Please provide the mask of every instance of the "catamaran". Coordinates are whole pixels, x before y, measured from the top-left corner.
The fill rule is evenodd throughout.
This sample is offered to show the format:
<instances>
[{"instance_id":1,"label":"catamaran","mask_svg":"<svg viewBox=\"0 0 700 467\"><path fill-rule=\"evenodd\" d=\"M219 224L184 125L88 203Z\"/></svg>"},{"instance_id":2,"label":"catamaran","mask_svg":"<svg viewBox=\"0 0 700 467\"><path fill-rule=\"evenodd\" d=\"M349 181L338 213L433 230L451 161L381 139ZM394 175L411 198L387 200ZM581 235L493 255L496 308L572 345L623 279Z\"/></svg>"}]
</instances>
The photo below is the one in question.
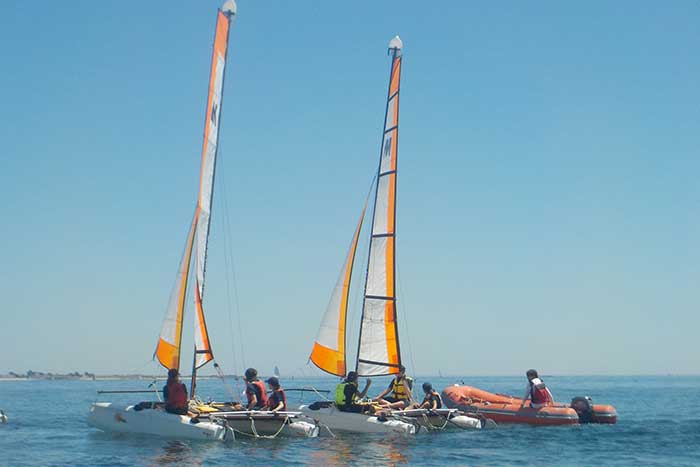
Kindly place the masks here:
<instances>
[{"instance_id":1,"label":"catamaran","mask_svg":"<svg viewBox=\"0 0 700 467\"><path fill-rule=\"evenodd\" d=\"M202 155L199 197L187 237L185 250L179 266L176 282L171 295L154 356L162 366L168 369L179 369L183 325L192 259L194 255L194 342L189 408L187 415L179 415L165 412L163 402L142 402L131 406L98 401L92 405L87 419L90 424L105 431L155 435L175 438L224 440L234 438L236 434L257 437L271 437L281 435L316 437L320 429L315 422L299 412L282 412L235 410L240 406L233 403L203 403L196 398L196 386L197 370L214 359L204 314L205 274L221 110L223 87L230 25L236 13L236 6L233 0L229 0L218 10L213 50Z\"/></svg>"},{"instance_id":2,"label":"catamaran","mask_svg":"<svg viewBox=\"0 0 700 467\"><path fill-rule=\"evenodd\" d=\"M355 370L359 376L372 377L397 374L401 365L395 289L395 227L400 81L402 62L402 41L397 35L389 43L391 65L379 164L374 189L374 204L369 245L367 269L365 273L363 306ZM300 410L333 431L369 433L395 432L405 434L415 434L422 427L427 429L453 427L468 428L481 428L481 420L466 416L455 409L383 411L378 415L343 412L331 401L318 401L308 405L301 405ZM339 278L333 291L309 359L322 371L341 377L346 377L346 319L352 274L358 242L365 213L363 209Z\"/></svg>"}]
</instances>

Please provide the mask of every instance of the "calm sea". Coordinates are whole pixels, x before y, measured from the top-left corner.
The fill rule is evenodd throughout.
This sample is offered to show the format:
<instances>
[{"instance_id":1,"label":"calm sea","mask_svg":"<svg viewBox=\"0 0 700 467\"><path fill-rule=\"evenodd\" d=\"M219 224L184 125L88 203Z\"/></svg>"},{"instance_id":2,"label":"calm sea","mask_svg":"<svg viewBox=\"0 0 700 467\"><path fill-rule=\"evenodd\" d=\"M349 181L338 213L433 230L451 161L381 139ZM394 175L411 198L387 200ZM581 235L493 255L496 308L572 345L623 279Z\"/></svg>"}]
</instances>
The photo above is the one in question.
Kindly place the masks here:
<instances>
[{"instance_id":1,"label":"calm sea","mask_svg":"<svg viewBox=\"0 0 700 467\"><path fill-rule=\"evenodd\" d=\"M147 383L140 381L36 381L0 382L0 407L10 416L10 424L0 426L0 466L184 466L217 465L336 466L351 465L530 466L700 466L700 377L550 377L545 378L558 401L564 401L578 395L590 395L596 402L616 405L619 417L618 425L593 425L562 427L501 426L494 430L424 434L416 437L387 439L376 435L339 435L335 438L258 440L240 439L228 444L213 442L183 442L105 434L86 425L85 419L90 403L96 401L96 389L144 389ZM417 385L429 379L436 387L463 381L490 391L521 394L524 378L506 377L466 377L462 378L416 378ZM312 384L319 388L332 389L335 383L333 379L281 378L287 389ZM218 399L231 398L218 380L202 380L198 392ZM311 394L289 393L290 401L314 400ZM386 384L381 380L372 384L376 393ZM150 399L139 395L128 399L123 395L119 401Z\"/></svg>"}]
</instances>

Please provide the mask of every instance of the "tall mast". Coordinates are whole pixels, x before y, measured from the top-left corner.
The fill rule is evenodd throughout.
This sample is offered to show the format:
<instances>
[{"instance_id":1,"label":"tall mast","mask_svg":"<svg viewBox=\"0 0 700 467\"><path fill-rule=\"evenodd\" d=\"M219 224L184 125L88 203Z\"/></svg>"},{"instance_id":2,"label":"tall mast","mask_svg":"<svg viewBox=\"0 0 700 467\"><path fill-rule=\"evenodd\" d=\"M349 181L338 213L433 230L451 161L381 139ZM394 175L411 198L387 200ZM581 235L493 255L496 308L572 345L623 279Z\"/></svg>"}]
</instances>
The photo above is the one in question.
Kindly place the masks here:
<instances>
[{"instance_id":1,"label":"tall mast","mask_svg":"<svg viewBox=\"0 0 700 467\"><path fill-rule=\"evenodd\" d=\"M194 349L190 397L194 398L196 389L196 370L213 359L203 308L205 278L208 242L211 219L211 213L217 154L223 90L230 24L237 9L234 0L227 0L218 12L214 41L206 111L200 180L200 186L196 216L196 275L194 333Z\"/></svg>"},{"instance_id":2,"label":"tall mast","mask_svg":"<svg viewBox=\"0 0 700 467\"><path fill-rule=\"evenodd\" d=\"M366 272L361 326L358 342L356 370L360 376L376 376L396 374L401 363L396 310L395 281L395 232L398 132L399 100L400 78L402 61L402 41L397 35L389 42L389 52L392 57L379 165L377 171L377 177L367 270Z\"/></svg>"}]
</instances>

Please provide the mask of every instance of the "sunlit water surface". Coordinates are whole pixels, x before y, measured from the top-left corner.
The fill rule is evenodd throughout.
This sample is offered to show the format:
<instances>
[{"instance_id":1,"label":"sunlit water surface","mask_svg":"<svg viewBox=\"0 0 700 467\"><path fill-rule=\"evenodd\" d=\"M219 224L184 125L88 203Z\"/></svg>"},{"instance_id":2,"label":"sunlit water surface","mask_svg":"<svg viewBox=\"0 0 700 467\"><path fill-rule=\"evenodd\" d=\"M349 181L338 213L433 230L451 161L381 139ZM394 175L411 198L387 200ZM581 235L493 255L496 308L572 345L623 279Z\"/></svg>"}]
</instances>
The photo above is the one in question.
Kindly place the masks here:
<instances>
[{"instance_id":1,"label":"sunlit water surface","mask_svg":"<svg viewBox=\"0 0 700 467\"><path fill-rule=\"evenodd\" d=\"M11 417L8 425L0 425L0 466L126 466L271 465L283 466L310 465L420 465L527 466L531 465L584 466L700 466L700 377L668 377L546 377L558 401L566 401L577 395L591 395L596 402L614 404L620 417L615 426L594 425L558 427L500 426L496 430L431 433L408 438L386 438L376 435L339 435L335 438L257 440L240 438L231 443L174 441L155 438L106 434L88 426L85 421L90 404L96 401L96 389L144 389L148 383L143 381L36 381L0 382L0 407ZM417 386L428 379L438 388L461 381L495 392L521 394L524 378L506 377L453 378L416 378ZM230 396L218 380L202 380L198 387L200 395L230 400ZM283 379L282 383L288 388L312 385L324 389L332 389L336 382L331 379ZM313 400L315 395L292 392L288 394L292 406ZM153 399L146 395L112 397L112 400L123 402ZM379 391L386 383L376 380L373 390Z\"/></svg>"}]
</instances>

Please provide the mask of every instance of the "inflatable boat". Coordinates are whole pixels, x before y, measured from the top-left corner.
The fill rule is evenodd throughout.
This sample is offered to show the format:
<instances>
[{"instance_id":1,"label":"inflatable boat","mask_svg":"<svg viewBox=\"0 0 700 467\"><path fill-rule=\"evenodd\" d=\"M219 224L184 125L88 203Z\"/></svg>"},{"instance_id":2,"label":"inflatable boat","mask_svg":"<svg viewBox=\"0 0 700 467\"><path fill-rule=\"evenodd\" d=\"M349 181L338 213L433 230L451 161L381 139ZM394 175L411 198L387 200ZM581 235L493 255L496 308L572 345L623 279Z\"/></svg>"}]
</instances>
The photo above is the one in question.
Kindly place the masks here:
<instances>
[{"instance_id":1,"label":"inflatable boat","mask_svg":"<svg viewBox=\"0 0 700 467\"><path fill-rule=\"evenodd\" d=\"M534 425L567 425L583 423L595 423L614 424L617 420L617 414L615 408L610 405L593 404L590 397L575 397L569 405L556 402L544 407L536 408L531 407L528 400L523 407L523 400L512 396L492 393L470 386L453 385L443 389L442 398L447 407L461 410L468 413L478 413L498 423L518 423Z\"/></svg>"}]
</instances>

